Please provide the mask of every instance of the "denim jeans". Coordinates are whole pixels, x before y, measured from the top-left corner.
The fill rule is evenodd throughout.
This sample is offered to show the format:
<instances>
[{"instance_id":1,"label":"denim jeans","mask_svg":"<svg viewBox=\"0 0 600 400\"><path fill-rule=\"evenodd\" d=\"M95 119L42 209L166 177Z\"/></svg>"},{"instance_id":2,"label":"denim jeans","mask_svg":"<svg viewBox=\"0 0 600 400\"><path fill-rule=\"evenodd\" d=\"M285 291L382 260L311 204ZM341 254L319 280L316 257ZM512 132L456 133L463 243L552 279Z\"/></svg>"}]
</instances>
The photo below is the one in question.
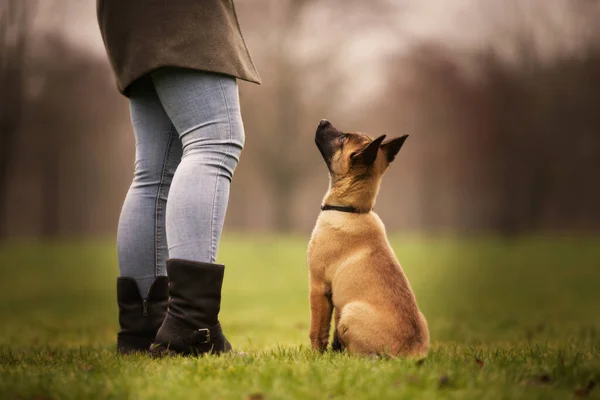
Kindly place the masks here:
<instances>
[{"instance_id":1,"label":"denim jeans","mask_svg":"<svg viewBox=\"0 0 600 400\"><path fill-rule=\"evenodd\" d=\"M136 145L134 178L123 205L118 226L117 240L120 275L135 278L143 298L157 275L166 275L166 259L174 258L214 263L223 226L229 197L230 183L245 141L236 79L223 75L176 68L165 68L152 73L133 84L130 94L130 110Z\"/></svg>"}]
</instances>

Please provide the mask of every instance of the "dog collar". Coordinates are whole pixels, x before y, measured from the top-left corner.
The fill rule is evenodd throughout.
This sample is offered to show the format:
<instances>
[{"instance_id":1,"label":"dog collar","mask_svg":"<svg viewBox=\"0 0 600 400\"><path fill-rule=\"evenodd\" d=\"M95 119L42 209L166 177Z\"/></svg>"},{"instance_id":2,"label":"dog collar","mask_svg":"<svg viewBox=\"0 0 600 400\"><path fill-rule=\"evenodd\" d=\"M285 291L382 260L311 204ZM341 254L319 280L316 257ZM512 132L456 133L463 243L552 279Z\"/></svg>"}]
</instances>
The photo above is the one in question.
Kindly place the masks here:
<instances>
[{"instance_id":1,"label":"dog collar","mask_svg":"<svg viewBox=\"0 0 600 400\"><path fill-rule=\"evenodd\" d=\"M321 206L321 211L326 211L330 210L344 212L362 214L360 213L365 213L352 206L337 206L325 204ZM369 209L369 211L367 213L371 211Z\"/></svg>"}]
</instances>

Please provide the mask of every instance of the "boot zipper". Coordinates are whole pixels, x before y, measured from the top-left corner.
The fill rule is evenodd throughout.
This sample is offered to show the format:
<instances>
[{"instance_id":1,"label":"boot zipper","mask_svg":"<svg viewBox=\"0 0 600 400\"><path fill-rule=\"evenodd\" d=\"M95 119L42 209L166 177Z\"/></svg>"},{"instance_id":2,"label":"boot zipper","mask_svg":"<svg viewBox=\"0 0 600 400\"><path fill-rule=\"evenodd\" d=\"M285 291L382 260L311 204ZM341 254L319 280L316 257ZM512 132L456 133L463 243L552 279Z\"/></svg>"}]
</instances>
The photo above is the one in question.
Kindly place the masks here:
<instances>
[{"instance_id":1,"label":"boot zipper","mask_svg":"<svg viewBox=\"0 0 600 400\"><path fill-rule=\"evenodd\" d=\"M148 316L148 305L147 300L143 300L143 314L144 316Z\"/></svg>"}]
</instances>

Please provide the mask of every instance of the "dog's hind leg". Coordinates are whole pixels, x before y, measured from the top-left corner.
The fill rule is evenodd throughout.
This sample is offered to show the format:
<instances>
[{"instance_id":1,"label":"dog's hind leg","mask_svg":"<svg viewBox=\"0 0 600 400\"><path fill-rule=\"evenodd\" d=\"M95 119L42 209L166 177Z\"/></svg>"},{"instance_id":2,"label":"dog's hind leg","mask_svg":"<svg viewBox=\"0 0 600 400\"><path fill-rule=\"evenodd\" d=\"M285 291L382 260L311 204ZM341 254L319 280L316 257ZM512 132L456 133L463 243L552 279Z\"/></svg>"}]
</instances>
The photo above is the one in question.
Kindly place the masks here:
<instances>
[{"instance_id":1,"label":"dog's hind leg","mask_svg":"<svg viewBox=\"0 0 600 400\"><path fill-rule=\"evenodd\" d=\"M369 327L369 323L375 310L370 306L363 302L358 301L346 304L340 313L340 317L336 327L336 331L339 340L344 342L351 353L366 354L377 353L373 349L374 345L373 340L377 338L372 337L372 332Z\"/></svg>"},{"instance_id":2,"label":"dog's hind leg","mask_svg":"<svg viewBox=\"0 0 600 400\"><path fill-rule=\"evenodd\" d=\"M338 330L341 341L345 344L351 353L369 355L380 355L414 357L421 358L427 354L429 336L423 324L424 317L419 315L420 322L415 325L411 324L405 324L404 328L394 324L390 324L389 320L375 308L364 302L357 301L348 304L342 309Z\"/></svg>"},{"instance_id":3,"label":"dog's hind leg","mask_svg":"<svg viewBox=\"0 0 600 400\"><path fill-rule=\"evenodd\" d=\"M391 355L397 353L397 349L392 348L394 345L393 334L386 329L386 325L381 325L382 319L376 309L364 302L356 301L345 305L341 312L340 320L337 328L340 339L346 346L351 353L364 355L387 354Z\"/></svg>"}]
</instances>

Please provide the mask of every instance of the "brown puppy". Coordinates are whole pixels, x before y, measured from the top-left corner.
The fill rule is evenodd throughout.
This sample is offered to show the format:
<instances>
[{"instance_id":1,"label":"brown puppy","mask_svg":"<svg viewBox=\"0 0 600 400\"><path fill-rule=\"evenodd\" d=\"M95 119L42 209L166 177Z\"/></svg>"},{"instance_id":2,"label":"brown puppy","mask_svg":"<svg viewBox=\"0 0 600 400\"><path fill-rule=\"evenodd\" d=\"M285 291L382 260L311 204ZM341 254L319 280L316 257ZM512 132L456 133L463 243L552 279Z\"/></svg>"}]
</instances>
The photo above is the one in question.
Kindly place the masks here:
<instances>
[{"instance_id":1,"label":"brown puppy","mask_svg":"<svg viewBox=\"0 0 600 400\"><path fill-rule=\"evenodd\" d=\"M317 220L308 248L311 319L310 337L312 348L322 351L327 347L332 314L335 308L335 330L332 348L337 351L346 348L352 353L423 357L427 354L429 346L429 333L426 319L419 310L414 294L388 241L383 223L372 210L379 188L382 176L399 151L408 135L383 143L385 135L373 140L364 134L339 132L329 121L322 120L317 128L315 141L327 165L330 175L330 187L323 200L322 211Z\"/></svg>"}]
</instances>

